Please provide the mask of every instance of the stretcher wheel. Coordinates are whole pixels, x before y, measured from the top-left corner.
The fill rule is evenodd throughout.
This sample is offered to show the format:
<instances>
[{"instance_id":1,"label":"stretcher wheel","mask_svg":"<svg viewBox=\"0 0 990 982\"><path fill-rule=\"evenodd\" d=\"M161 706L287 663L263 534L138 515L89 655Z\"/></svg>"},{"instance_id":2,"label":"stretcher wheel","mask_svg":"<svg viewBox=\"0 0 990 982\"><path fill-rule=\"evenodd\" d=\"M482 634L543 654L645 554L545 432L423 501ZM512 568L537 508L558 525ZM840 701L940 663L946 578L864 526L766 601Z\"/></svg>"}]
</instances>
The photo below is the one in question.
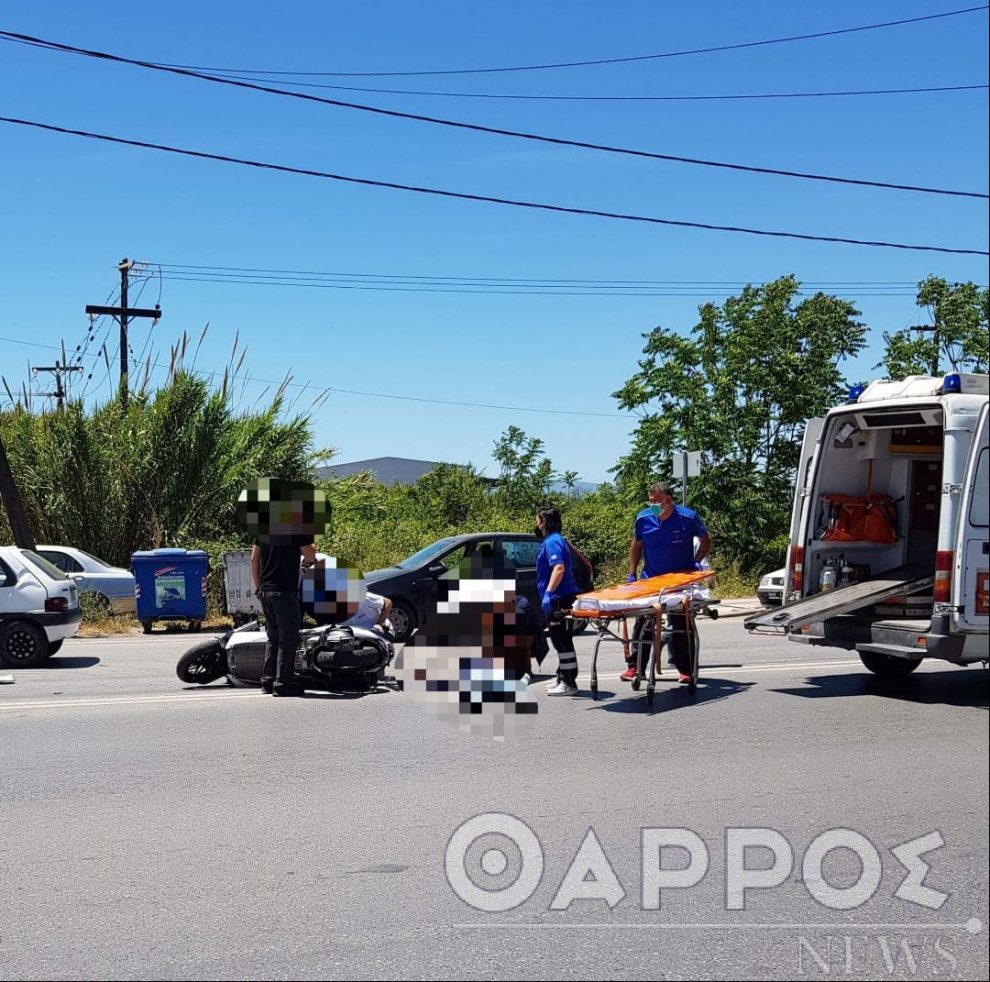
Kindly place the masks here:
<instances>
[{"instance_id":1,"label":"stretcher wheel","mask_svg":"<svg viewBox=\"0 0 990 982\"><path fill-rule=\"evenodd\" d=\"M642 678L638 675L632 680L631 685L633 691L639 691L641 687Z\"/></svg>"},{"instance_id":2,"label":"stretcher wheel","mask_svg":"<svg viewBox=\"0 0 990 982\"><path fill-rule=\"evenodd\" d=\"M648 685L646 691L646 698L648 707L652 707L653 703L654 696L655 690L655 686L652 685Z\"/></svg>"}]
</instances>

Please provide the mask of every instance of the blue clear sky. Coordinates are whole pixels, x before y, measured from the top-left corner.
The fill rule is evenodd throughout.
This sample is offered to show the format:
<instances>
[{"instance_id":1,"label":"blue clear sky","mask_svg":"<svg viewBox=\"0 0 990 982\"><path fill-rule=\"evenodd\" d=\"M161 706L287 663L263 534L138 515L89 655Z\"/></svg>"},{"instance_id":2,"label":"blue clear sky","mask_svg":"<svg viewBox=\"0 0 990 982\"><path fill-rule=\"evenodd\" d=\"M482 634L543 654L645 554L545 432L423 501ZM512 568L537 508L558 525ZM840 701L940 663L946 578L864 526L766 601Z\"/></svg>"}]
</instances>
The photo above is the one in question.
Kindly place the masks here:
<instances>
[{"instance_id":1,"label":"blue clear sky","mask_svg":"<svg viewBox=\"0 0 990 982\"><path fill-rule=\"evenodd\" d=\"M434 277L723 282L731 286L658 287L659 292L700 296L566 296L293 288L166 279L146 284L139 303L160 302L166 314L153 330L154 350L167 362L169 344L210 324L195 367L223 368L236 334L248 350L243 405L254 403L270 379L411 397L604 414L580 416L451 406L335 391L314 418L317 443L338 447L337 462L386 455L469 462L493 474L492 443L512 423L543 439L555 466L600 481L626 447L635 419L619 413L610 395L635 371L644 333L657 324L688 331L703 301L789 272L858 300L875 345L849 372L868 377L883 333L918 321L910 292L867 285L916 282L928 274L987 283L987 259L783 240L528 211L246 169L0 124L0 271L0 365L12 389L28 379L28 364L52 364L57 352L33 345L78 345L86 335L85 303L103 303L117 283L116 264L123 256L158 263ZM0 114L132 138L381 180L611 211L826 235L987 249L986 201L832 185L608 155L363 114L0 42ZM968 5L950 2L664 3L439 2L171 4L139 6L7 0L0 28L159 62L286 71L387 72L508 66L620 57L810 33L930 14ZM554 102L323 92L368 104L601 143L763 166L983 192L987 191L987 93L982 91L819 99L689 102ZM454 92L578 95L683 95L967 85L987 83L986 11L918 24L743 50L613 65L514 73L315 81L372 87ZM87 395L109 396L105 367L96 371ZM135 355L147 350L148 322L131 330Z\"/></svg>"}]
</instances>

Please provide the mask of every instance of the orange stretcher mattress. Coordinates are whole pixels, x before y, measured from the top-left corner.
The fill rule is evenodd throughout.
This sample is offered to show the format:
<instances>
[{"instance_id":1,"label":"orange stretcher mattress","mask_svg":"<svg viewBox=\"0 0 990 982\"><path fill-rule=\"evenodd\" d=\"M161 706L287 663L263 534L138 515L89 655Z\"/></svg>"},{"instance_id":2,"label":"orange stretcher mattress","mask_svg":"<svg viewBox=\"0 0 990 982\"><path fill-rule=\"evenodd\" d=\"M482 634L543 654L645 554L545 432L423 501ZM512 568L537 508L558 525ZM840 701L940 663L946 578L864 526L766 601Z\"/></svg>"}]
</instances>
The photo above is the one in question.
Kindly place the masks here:
<instances>
[{"instance_id":1,"label":"orange stretcher mattress","mask_svg":"<svg viewBox=\"0 0 990 982\"><path fill-rule=\"evenodd\" d=\"M606 615L615 615L627 612L632 614L641 613L658 604L680 606L685 598L696 604L709 603L712 598L711 587L715 578L712 570L686 573L670 573L579 595L576 599L571 612L572 617L596 618Z\"/></svg>"}]
</instances>

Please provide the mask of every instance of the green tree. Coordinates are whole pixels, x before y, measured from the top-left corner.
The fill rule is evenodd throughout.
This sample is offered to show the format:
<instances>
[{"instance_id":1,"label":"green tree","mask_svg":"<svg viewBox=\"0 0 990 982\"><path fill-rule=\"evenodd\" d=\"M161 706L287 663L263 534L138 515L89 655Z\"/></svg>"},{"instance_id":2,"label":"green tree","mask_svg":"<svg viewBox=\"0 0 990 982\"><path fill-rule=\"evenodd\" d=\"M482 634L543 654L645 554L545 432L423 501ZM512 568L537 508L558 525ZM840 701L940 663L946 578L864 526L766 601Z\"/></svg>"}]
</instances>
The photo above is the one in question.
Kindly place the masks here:
<instances>
[{"instance_id":1,"label":"green tree","mask_svg":"<svg viewBox=\"0 0 990 982\"><path fill-rule=\"evenodd\" d=\"M571 470L563 472L560 476L560 480L569 496L575 496L576 483L579 477L578 472Z\"/></svg>"},{"instance_id":2,"label":"green tree","mask_svg":"<svg viewBox=\"0 0 990 982\"><path fill-rule=\"evenodd\" d=\"M511 512L533 512L547 499L551 484L556 476L551 462L545 453L542 439L528 437L523 430L515 426L510 426L495 443L492 456L500 466L501 470L496 493L502 505Z\"/></svg>"},{"instance_id":3,"label":"green tree","mask_svg":"<svg viewBox=\"0 0 990 982\"><path fill-rule=\"evenodd\" d=\"M473 468L449 464L441 464L417 480L407 492L412 508L441 528L448 526L452 528L469 525L484 512L485 484Z\"/></svg>"},{"instance_id":4,"label":"green tree","mask_svg":"<svg viewBox=\"0 0 990 982\"><path fill-rule=\"evenodd\" d=\"M796 302L800 283L791 275L760 286L749 286L720 306L710 303L699 308L700 319L687 336L659 326L648 334L638 370L614 396L623 408L641 412L630 451L614 468L628 497L641 501L650 480L672 479L670 456L679 449L703 452L702 476L689 481L689 504L703 514L722 562L737 562L745 572L756 572L780 563L785 547L794 475L805 421L832 406L845 388L839 360L855 355L865 346L865 327L856 319L860 312L848 301L821 293Z\"/></svg>"},{"instance_id":5,"label":"green tree","mask_svg":"<svg viewBox=\"0 0 990 982\"><path fill-rule=\"evenodd\" d=\"M919 283L916 304L927 311L929 323L906 328L894 333L883 333L886 349L883 359L874 368L883 367L890 378L897 379L912 375L938 375L949 366L953 370L987 372L990 343L988 328L988 312L990 308L990 290L981 289L971 282L950 284L940 277L930 276Z\"/></svg>"},{"instance_id":6,"label":"green tree","mask_svg":"<svg viewBox=\"0 0 990 982\"><path fill-rule=\"evenodd\" d=\"M23 500L38 542L72 544L125 567L133 550L244 536L237 523L236 500L248 481L261 476L304 479L313 477L310 424L303 415L283 421L281 391L266 410L237 414L227 384L213 391L205 380L179 370L155 393L135 392L125 413L116 399L87 412L79 401L70 403L63 412L31 413L19 407L0 415L0 432L8 446ZM5 533L6 516L0 511L0 534Z\"/></svg>"}]
</instances>

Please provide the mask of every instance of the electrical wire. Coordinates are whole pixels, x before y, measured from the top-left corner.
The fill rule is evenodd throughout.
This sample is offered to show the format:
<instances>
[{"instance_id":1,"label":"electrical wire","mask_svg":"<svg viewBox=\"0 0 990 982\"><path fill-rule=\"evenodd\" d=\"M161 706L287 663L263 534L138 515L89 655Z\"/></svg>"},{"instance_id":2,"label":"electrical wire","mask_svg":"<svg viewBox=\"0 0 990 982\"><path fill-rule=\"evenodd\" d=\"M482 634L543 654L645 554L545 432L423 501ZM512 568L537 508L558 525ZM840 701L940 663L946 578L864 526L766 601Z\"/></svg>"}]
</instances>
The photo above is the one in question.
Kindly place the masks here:
<instances>
[{"instance_id":1,"label":"electrical wire","mask_svg":"<svg viewBox=\"0 0 990 982\"><path fill-rule=\"evenodd\" d=\"M275 81L284 86L379 94L471 99L494 100L569 102L695 102L785 100L842 97L864 97L896 95L955 92L990 89L987 83L903 88L760 93L733 93L690 95L582 95L482 93L396 89L299 82L217 71L217 76L245 81L265 83Z\"/></svg>"},{"instance_id":2,"label":"electrical wire","mask_svg":"<svg viewBox=\"0 0 990 982\"><path fill-rule=\"evenodd\" d=\"M373 292L433 293L465 295L514 296L649 298L680 297L702 298L724 295L735 288L711 291L665 289L598 288L574 289L565 287L539 288L502 288L414 285L391 285L379 283L336 283L329 281L298 279L287 280L272 278L237 276L217 277L205 275L167 274L169 281L242 286L270 286L275 287ZM916 287L896 290L872 291L859 291L863 297L916 297ZM812 296L813 290L797 290L796 296Z\"/></svg>"},{"instance_id":3,"label":"electrical wire","mask_svg":"<svg viewBox=\"0 0 990 982\"><path fill-rule=\"evenodd\" d=\"M183 264L149 261L149 265L165 270L232 272L284 276L321 277L408 281L466 282L476 284L561 284L570 285L579 284L625 286L710 286L740 288L755 280L703 280L617 279L529 277L461 276L442 274L358 273L353 272L286 269L195 264ZM801 286L825 289L843 288L850 289L880 287L917 287L915 280L892 281L882 280L846 280L837 281L801 281Z\"/></svg>"},{"instance_id":4,"label":"electrical wire","mask_svg":"<svg viewBox=\"0 0 990 982\"><path fill-rule=\"evenodd\" d=\"M466 193L426 187L374 180L223 155L106 135L18 118L0 116L2 122L101 141L268 170L314 177L365 186L386 188L459 200L467 200L551 212L667 226L740 233L760 236L904 250L967 255L990 255L987 250L982 250L870 240L724 225L612 212Z\"/></svg>"},{"instance_id":5,"label":"electrical wire","mask_svg":"<svg viewBox=\"0 0 990 982\"><path fill-rule=\"evenodd\" d=\"M736 171L889 190L983 199L990 199L990 194L985 193L872 180L851 178L697 158L614 146L482 125L354 103L183 69L172 68L153 62L129 58L91 49L86 49L32 36L0 31L0 38L59 52L79 55L198 79L279 96L396 118L517 139L620 155Z\"/></svg>"},{"instance_id":6,"label":"electrical wire","mask_svg":"<svg viewBox=\"0 0 990 982\"><path fill-rule=\"evenodd\" d=\"M330 387L331 394L335 393L422 403L473 408L572 416L630 419L628 414L554 409L539 407L513 406L456 400L446 400L424 397L409 396L396 393L378 392ZM272 385L281 385L278 381L250 375L231 374L230 379ZM4 337L0 337L0 342L14 343L37 348L60 350L57 346ZM218 371L188 370L191 374L213 378L224 373ZM305 390L316 387L314 383L298 383L289 381L284 384ZM151 367L164 368L169 366L155 361ZM109 369L100 384L100 388L110 375ZM117 355L109 359L111 368ZM90 357L99 359L100 354Z\"/></svg>"},{"instance_id":7,"label":"electrical wire","mask_svg":"<svg viewBox=\"0 0 990 982\"><path fill-rule=\"evenodd\" d=\"M844 35L936 20L987 10L987 4L917 17L819 32L722 45L671 51L653 54L507 67L383 72L310 72L249 69L221 69L201 66L179 65L167 65L171 67L207 71L232 71L253 74L324 77L395 77L486 74L532 71L629 63L713 53Z\"/></svg>"},{"instance_id":8,"label":"electrical wire","mask_svg":"<svg viewBox=\"0 0 990 982\"><path fill-rule=\"evenodd\" d=\"M144 359L151 341L152 333L154 326L154 320L148 326L148 330L143 347L139 356L135 355L132 348L131 353L136 368ZM143 276L139 274L135 279L142 280L138 294L131 306L137 306L139 299L152 276ZM159 280L159 290L158 305L160 308L161 292L161 281Z\"/></svg>"},{"instance_id":9,"label":"electrical wire","mask_svg":"<svg viewBox=\"0 0 990 982\"><path fill-rule=\"evenodd\" d=\"M99 359L99 351L105 349L110 330L115 321L107 315L100 315L96 320L91 335L94 339L99 328L95 325L103 324L103 335L96 355L92 356L84 353L80 357L80 366L84 357L88 357L97 360ZM84 387L80 398L84 399L91 383L94 372L90 371L87 375ZM114 289L109 294L105 305L110 303L111 297L115 300L119 299L119 289ZM88 352L88 342L86 351Z\"/></svg>"},{"instance_id":10,"label":"electrical wire","mask_svg":"<svg viewBox=\"0 0 990 982\"><path fill-rule=\"evenodd\" d=\"M89 346L95 338L96 334L101 327L105 319L106 315L101 315L94 318L90 318L90 322L84 334L83 338L75 348L73 354L72 361L74 365L80 365L83 357L88 352ZM115 295L117 289L111 289L106 298L103 305L106 306L110 304L112 299Z\"/></svg>"}]
</instances>

